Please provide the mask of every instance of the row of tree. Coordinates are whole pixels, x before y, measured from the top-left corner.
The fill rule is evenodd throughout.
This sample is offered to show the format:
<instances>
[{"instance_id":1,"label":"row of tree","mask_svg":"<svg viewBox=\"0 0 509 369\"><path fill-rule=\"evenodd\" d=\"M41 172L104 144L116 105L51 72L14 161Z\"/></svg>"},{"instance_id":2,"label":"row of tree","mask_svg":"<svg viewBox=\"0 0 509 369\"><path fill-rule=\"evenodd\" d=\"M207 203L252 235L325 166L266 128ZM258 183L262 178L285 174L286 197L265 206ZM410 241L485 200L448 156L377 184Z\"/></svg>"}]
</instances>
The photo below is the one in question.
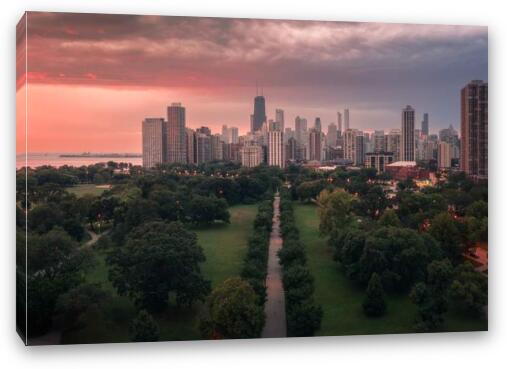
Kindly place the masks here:
<instances>
[{"instance_id":1,"label":"row of tree","mask_svg":"<svg viewBox=\"0 0 509 369\"><path fill-rule=\"evenodd\" d=\"M248 247L240 277L228 279L214 289L207 300L205 312L201 319L200 328L203 337L207 339L217 339L256 338L260 336L265 323L264 305L266 300L266 287L265 283L267 272L268 249L272 227L273 209L273 197L268 195L266 200L260 203L253 227L253 231L248 240Z\"/></svg>"},{"instance_id":2,"label":"row of tree","mask_svg":"<svg viewBox=\"0 0 509 369\"><path fill-rule=\"evenodd\" d=\"M278 256L283 269L283 283L285 290L287 329L289 336L297 337L300 336L313 336L316 331L320 328L323 312L320 306L315 303L313 295L314 291L314 280L306 264L307 260L304 246L300 240L298 228L296 227L290 193L285 189L281 191L280 214L280 228L283 241L283 246L279 252Z\"/></svg>"}]
</instances>

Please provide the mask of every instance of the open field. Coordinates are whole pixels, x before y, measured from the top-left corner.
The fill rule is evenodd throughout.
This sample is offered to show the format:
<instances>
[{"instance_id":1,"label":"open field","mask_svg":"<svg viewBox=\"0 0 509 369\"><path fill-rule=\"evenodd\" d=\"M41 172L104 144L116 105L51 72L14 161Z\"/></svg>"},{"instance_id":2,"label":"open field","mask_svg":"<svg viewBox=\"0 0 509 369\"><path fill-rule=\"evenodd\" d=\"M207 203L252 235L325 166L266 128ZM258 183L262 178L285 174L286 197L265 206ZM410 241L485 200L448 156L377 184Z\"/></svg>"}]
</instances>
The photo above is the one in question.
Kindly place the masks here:
<instances>
[{"instance_id":1,"label":"open field","mask_svg":"<svg viewBox=\"0 0 509 369\"><path fill-rule=\"evenodd\" d=\"M203 247L207 260L202 266L205 277L212 281L213 287L225 279L239 274L247 247L247 239L252 229L252 224L257 211L257 205L239 205L230 208L231 220L229 225L216 224L208 228L195 230L198 236L199 243ZM129 342L128 327L136 312L132 302L126 297L117 296L115 289L108 280L108 268L105 262L106 253L98 250L95 254L97 262L95 266L86 277L89 283L101 283L103 287L113 295L112 299L107 303L102 312L96 311L89 312L84 316L83 328L63 333L62 343L122 342ZM161 334L161 340L188 340L200 338L198 326L201 309L201 305L196 305L191 309L182 311L172 307L160 315L155 316L159 323Z\"/></svg>"},{"instance_id":2,"label":"open field","mask_svg":"<svg viewBox=\"0 0 509 369\"><path fill-rule=\"evenodd\" d=\"M318 231L319 221L315 206L295 203L294 207L297 226L300 231L301 240L306 247L309 268L315 279L315 301L322 306L324 313L321 330L316 335L341 335L364 334L401 333L411 332L416 312L416 308L406 295L387 296L388 311L383 318L369 318L364 315L361 306L364 296L364 290L356 286L343 275L337 264L332 258L332 251L327 247L325 238L321 238ZM445 331L453 331L486 330L488 325L485 321L466 318L451 311L447 317Z\"/></svg>"},{"instance_id":3,"label":"open field","mask_svg":"<svg viewBox=\"0 0 509 369\"><path fill-rule=\"evenodd\" d=\"M99 196L107 189L108 189L107 185L84 184L80 184L75 186L69 187L67 189L68 192L75 194L78 198L87 195Z\"/></svg>"}]
</instances>

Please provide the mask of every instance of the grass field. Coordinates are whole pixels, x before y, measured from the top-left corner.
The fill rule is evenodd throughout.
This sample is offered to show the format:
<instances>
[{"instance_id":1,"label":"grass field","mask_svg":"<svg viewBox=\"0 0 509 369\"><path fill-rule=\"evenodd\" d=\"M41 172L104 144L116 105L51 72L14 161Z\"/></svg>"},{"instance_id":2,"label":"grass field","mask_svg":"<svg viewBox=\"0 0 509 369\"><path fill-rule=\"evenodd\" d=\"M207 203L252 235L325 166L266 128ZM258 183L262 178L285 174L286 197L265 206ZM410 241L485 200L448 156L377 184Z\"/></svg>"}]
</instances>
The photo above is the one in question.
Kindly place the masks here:
<instances>
[{"instance_id":1,"label":"grass field","mask_svg":"<svg viewBox=\"0 0 509 369\"><path fill-rule=\"evenodd\" d=\"M364 296L364 290L357 287L341 273L337 263L333 261L331 251L327 246L325 238L320 238L318 230L319 222L315 205L294 204L296 218L297 226L300 231L300 237L306 248L309 267L315 279L315 299L322 307L324 312L321 330L316 334L321 336L334 335L398 333L412 332L412 327L416 313L416 308L406 295L387 296L388 313L382 318L369 318L364 315L361 306ZM447 316L445 330L450 331L459 331L482 330L487 329L487 323L483 320L476 320L464 317L451 311Z\"/></svg>"},{"instance_id":2,"label":"grass field","mask_svg":"<svg viewBox=\"0 0 509 369\"><path fill-rule=\"evenodd\" d=\"M213 287L225 279L239 274L247 247L247 238L252 230L252 224L257 211L257 205L238 205L230 208L231 223L227 225L216 224L206 229L193 230L198 234L199 243L203 248L207 260L201 267L207 279L211 280ZM121 342L129 341L128 326L135 314L135 309L132 303L128 298L118 296L114 288L108 280L108 269L105 261L106 253L97 251L95 255L97 263L87 276L87 281L91 283L101 283L103 287L114 296L106 305L103 311L91 311L86 314L83 320L82 328L64 333L62 339L63 343ZM198 326L202 306L198 304L192 308L182 311L172 307L156 317L158 321L161 333L161 340L187 340L200 338Z\"/></svg>"},{"instance_id":3,"label":"grass field","mask_svg":"<svg viewBox=\"0 0 509 369\"><path fill-rule=\"evenodd\" d=\"M102 186L98 186L94 184L81 184L74 186L66 188L68 192L75 194L78 198L87 195L100 196L107 188Z\"/></svg>"}]
</instances>

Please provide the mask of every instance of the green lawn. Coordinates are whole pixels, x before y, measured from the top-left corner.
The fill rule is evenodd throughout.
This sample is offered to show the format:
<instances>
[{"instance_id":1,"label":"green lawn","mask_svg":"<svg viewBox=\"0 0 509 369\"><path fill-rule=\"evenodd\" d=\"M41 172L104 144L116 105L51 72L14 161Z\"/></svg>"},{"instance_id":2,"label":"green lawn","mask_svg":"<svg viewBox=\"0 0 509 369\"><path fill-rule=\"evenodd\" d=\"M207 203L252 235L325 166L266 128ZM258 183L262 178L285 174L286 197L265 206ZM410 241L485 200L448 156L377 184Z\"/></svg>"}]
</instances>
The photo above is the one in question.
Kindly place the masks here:
<instances>
[{"instance_id":1,"label":"green lawn","mask_svg":"<svg viewBox=\"0 0 509 369\"><path fill-rule=\"evenodd\" d=\"M342 274L337 263L333 261L331 251L327 246L325 238L321 238L318 231L319 221L315 206L297 203L294 207L297 226L300 231L300 237L306 248L309 267L315 279L315 300L322 306L324 313L321 330L316 335L341 335L366 334L399 333L412 332L412 327L416 312L416 308L410 301L408 297L403 295L387 297L388 310L386 315L381 318L368 318L363 314L361 305L364 297L364 291L356 286ZM452 331L486 330L487 326L485 321L466 318L456 313L452 312L447 315L445 330Z\"/></svg>"},{"instance_id":2,"label":"green lawn","mask_svg":"<svg viewBox=\"0 0 509 369\"><path fill-rule=\"evenodd\" d=\"M98 186L94 184L81 184L74 186L66 188L68 192L75 194L78 198L87 195L99 196L108 188L104 187Z\"/></svg>"},{"instance_id":3,"label":"green lawn","mask_svg":"<svg viewBox=\"0 0 509 369\"><path fill-rule=\"evenodd\" d=\"M247 249L247 239L252 230L252 223L257 213L257 205L239 205L230 208L231 223L227 225L216 224L205 229L194 230L198 236L199 243L203 248L207 260L202 266L204 274L212 283L213 287L227 278L238 275L240 272L244 256ZM135 314L135 309L131 301L126 297L119 297L108 279L108 268L105 262L106 253L98 251L95 253L96 265L86 276L87 281L93 283L101 283L106 290L112 293L113 297L106 305L103 312L91 311L84 316L82 329L63 333L63 343L123 342L128 341L128 327L130 322ZM192 308L182 311L172 307L162 314L156 316L161 330L161 340L188 340L200 338L198 326L202 305L198 304Z\"/></svg>"}]
</instances>

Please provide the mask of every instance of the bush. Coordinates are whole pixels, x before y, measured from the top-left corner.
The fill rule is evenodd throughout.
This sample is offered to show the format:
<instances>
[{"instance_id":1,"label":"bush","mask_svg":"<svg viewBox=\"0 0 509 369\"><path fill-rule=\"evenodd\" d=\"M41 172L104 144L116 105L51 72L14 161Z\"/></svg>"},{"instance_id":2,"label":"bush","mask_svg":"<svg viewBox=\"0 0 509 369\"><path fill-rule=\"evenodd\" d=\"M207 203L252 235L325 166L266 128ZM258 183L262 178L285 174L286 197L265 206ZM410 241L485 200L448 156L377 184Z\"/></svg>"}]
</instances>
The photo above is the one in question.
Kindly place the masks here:
<instances>
[{"instance_id":1,"label":"bush","mask_svg":"<svg viewBox=\"0 0 509 369\"><path fill-rule=\"evenodd\" d=\"M384 292L382 284L380 278L377 273L373 273L368 284L366 292L366 296L362 306L363 306L364 313L368 316L377 317L382 316L386 311L386 304L384 296Z\"/></svg>"}]
</instances>

